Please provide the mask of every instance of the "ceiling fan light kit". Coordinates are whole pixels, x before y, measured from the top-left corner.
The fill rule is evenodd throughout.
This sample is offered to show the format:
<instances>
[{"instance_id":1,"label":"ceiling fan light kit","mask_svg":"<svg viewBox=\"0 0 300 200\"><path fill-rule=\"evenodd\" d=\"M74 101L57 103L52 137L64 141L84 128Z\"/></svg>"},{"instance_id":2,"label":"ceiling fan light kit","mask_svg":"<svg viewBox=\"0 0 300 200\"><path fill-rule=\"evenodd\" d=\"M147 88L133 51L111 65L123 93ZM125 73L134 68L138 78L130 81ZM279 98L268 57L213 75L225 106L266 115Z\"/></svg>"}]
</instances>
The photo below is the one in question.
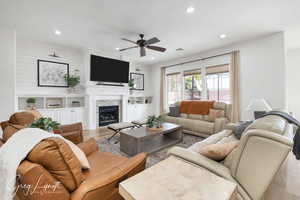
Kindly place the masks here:
<instances>
[{"instance_id":1,"label":"ceiling fan light kit","mask_svg":"<svg viewBox=\"0 0 300 200\"><path fill-rule=\"evenodd\" d=\"M161 42L160 41L157 37L150 38L152 39L146 40L144 38L144 34L140 34L140 39L135 42L131 40L124 38L120 38L123 40L134 44L137 46L134 46L126 48L121 49L118 51L124 51L135 48L140 48L140 57L142 57L146 56L146 49L148 49L161 52L165 52L166 50L167 49L162 47L156 46L151 45L154 44Z\"/></svg>"}]
</instances>

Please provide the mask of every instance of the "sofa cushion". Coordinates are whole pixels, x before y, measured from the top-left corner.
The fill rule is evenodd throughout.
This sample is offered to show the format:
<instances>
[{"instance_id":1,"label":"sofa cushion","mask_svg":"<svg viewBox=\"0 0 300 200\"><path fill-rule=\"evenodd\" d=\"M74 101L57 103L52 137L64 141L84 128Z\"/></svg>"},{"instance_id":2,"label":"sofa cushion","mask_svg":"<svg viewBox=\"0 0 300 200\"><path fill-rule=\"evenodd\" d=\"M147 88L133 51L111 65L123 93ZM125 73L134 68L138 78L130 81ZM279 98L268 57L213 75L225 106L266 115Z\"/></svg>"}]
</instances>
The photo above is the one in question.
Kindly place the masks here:
<instances>
[{"instance_id":1,"label":"sofa cushion","mask_svg":"<svg viewBox=\"0 0 300 200\"><path fill-rule=\"evenodd\" d=\"M182 118L178 118L178 124L179 124L184 127L182 128L184 129L192 131L201 133L205 133L212 134L214 131L214 124L210 122L200 120L188 119Z\"/></svg>"},{"instance_id":2,"label":"sofa cushion","mask_svg":"<svg viewBox=\"0 0 300 200\"><path fill-rule=\"evenodd\" d=\"M90 177L93 177L97 175L98 174L102 174L114 168L116 168L121 165L121 164L127 160L127 158L116 155L109 152L104 152L96 151L94 152L88 156L88 160L90 164L91 168L90 170L85 170L84 169L83 174L86 180L87 179Z\"/></svg>"},{"instance_id":3,"label":"sofa cushion","mask_svg":"<svg viewBox=\"0 0 300 200\"><path fill-rule=\"evenodd\" d=\"M26 126L34 122L35 118L33 114L25 111L23 112L18 112L13 114L9 119L9 123L23 126Z\"/></svg>"},{"instance_id":4,"label":"sofa cushion","mask_svg":"<svg viewBox=\"0 0 300 200\"><path fill-rule=\"evenodd\" d=\"M189 114L188 117L189 119L193 119L202 120L204 119L204 115L196 114Z\"/></svg>"},{"instance_id":5,"label":"sofa cushion","mask_svg":"<svg viewBox=\"0 0 300 200\"><path fill-rule=\"evenodd\" d=\"M188 110L188 114L195 114L208 115L209 113L209 109L211 109L213 107L214 101L192 101L190 105Z\"/></svg>"},{"instance_id":6,"label":"sofa cushion","mask_svg":"<svg viewBox=\"0 0 300 200\"><path fill-rule=\"evenodd\" d=\"M24 126L17 125L11 124L10 124L4 129L3 133L2 138L5 143L14 133L15 133L20 130L24 128Z\"/></svg>"},{"instance_id":7,"label":"sofa cushion","mask_svg":"<svg viewBox=\"0 0 300 200\"><path fill-rule=\"evenodd\" d=\"M225 115L225 114L224 110L210 109L209 112L209 116L208 114L209 121L213 122L218 118L224 117Z\"/></svg>"},{"instance_id":8,"label":"sofa cushion","mask_svg":"<svg viewBox=\"0 0 300 200\"><path fill-rule=\"evenodd\" d=\"M169 108L169 112L170 111L168 115L174 117L179 117L180 115L180 107L178 106L170 106Z\"/></svg>"},{"instance_id":9,"label":"sofa cushion","mask_svg":"<svg viewBox=\"0 0 300 200\"><path fill-rule=\"evenodd\" d=\"M225 138L233 136L232 135L232 131L230 130L224 130L220 132L212 135L205 139L201 141L194 144L187 149L194 152L199 152L200 148L202 148L204 146L217 143L221 141L221 140Z\"/></svg>"},{"instance_id":10,"label":"sofa cushion","mask_svg":"<svg viewBox=\"0 0 300 200\"><path fill-rule=\"evenodd\" d=\"M83 181L83 176L81 170L81 166L79 161L72 151L70 147L62 139L58 138L49 138L42 141L28 154L27 159L32 162L42 165L47 171L59 181L71 192L75 190Z\"/></svg>"},{"instance_id":11,"label":"sofa cushion","mask_svg":"<svg viewBox=\"0 0 300 200\"><path fill-rule=\"evenodd\" d=\"M217 161L221 161L225 159L227 155L229 155L232 151L234 149L237 147L239 142L238 141L234 141L232 142L225 143L221 143L211 144L200 148L199 153L213 160Z\"/></svg>"},{"instance_id":12,"label":"sofa cushion","mask_svg":"<svg viewBox=\"0 0 300 200\"><path fill-rule=\"evenodd\" d=\"M226 106L227 104L223 102L214 102L213 107L214 109L221 110L225 110L226 108Z\"/></svg>"},{"instance_id":13,"label":"sofa cushion","mask_svg":"<svg viewBox=\"0 0 300 200\"><path fill-rule=\"evenodd\" d=\"M286 129L287 129L288 124L286 120L281 117L273 115L269 115L262 118L260 118L256 120L250 125L247 127L243 134L252 129L260 129L265 130L283 135L284 134Z\"/></svg>"},{"instance_id":14,"label":"sofa cushion","mask_svg":"<svg viewBox=\"0 0 300 200\"><path fill-rule=\"evenodd\" d=\"M182 113L180 113L180 117L183 118L188 118L188 114Z\"/></svg>"},{"instance_id":15,"label":"sofa cushion","mask_svg":"<svg viewBox=\"0 0 300 200\"><path fill-rule=\"evenodd\" d=\"M191 105L192 101L182 101L180 104L180 113L184 113L188 114L190 105Z\"/></svg>"}]
</instances>

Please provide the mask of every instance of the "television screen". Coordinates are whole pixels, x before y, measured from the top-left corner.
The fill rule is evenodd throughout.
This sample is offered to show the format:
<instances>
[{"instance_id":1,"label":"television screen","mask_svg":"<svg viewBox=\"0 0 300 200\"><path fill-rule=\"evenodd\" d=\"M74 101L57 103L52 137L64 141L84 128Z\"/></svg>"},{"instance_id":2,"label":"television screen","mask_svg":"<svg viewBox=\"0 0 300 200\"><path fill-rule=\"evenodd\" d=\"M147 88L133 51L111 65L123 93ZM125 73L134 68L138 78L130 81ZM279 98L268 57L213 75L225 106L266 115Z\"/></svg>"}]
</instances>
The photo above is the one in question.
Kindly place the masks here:
<instances>
[{"instance_id":1,"label":"television screen","mask_svg":"<svg viewBox=\"0 0 300 200\"><path fill-rule=\"evenodd\" d=\"M109 82L124 83L128 83L129 69L129 62L103 57L99 56L91 55L90 66L90 80L92 81Z\"/></svg>"}]
</instances>

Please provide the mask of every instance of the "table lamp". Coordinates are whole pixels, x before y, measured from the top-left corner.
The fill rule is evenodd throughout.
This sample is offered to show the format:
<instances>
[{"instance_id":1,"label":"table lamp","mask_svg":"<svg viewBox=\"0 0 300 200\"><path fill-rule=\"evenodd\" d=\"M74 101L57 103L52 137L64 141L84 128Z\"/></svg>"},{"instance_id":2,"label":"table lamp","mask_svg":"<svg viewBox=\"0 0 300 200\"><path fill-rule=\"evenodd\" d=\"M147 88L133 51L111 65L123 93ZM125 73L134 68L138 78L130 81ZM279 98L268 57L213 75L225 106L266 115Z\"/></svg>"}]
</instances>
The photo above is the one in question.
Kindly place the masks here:
<instances>
[{"instance_id":1,"label":"table lamp","mask_svg":"<svg viewBox=\"0 0 300 200\"><path fill-rule=\"evenodd\" d=\"M272 110L272 109L265 99L261 98L262 99L254 98L256 99L252 99L246 109L247 111L251 111L254 112L254 119L258 119L261 116L267 112Z\"/></svg>"}]
</instances>

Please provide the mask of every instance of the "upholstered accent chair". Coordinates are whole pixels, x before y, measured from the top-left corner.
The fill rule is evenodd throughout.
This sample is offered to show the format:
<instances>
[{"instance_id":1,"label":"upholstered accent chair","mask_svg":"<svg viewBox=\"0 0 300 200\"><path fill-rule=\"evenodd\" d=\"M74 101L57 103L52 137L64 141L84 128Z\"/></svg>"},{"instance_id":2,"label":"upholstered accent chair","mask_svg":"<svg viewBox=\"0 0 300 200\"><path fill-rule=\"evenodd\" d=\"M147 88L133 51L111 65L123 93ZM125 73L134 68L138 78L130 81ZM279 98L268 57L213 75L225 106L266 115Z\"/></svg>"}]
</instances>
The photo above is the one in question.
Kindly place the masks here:
<instances>
[{"instance_id":1,"label":"upholstered accent chair","mask_svg":"<svg viewBox=\"0 0 300 200\"><path fill-rule=\"evenodd\" d=\"M77 145L85 153L90 165L90 169L82 169L79 161L67 143L63 140L59 138L49 138L42 141L32 149L25 159L19 166L17 170L17 196L19 200L93 200L97 199L106 200L123 200L118 191L119 183L145 169L146 157L146 153L141 153L131 158L122 157L111 153L99 151L98 146L95 139L91 139ZM5 144L3 140L0 140L0 147ZM10 136L14 134L16 130ZM9 136L4 137L9 138Z\"/></svg>"},{"instance_id":2,"label":"upholstered accent chair","mask_svg":"<svg viewBox=\"0 0 300 200\"><path fill-rule=\"evenodd\" d=\"M215 134L200 142L196 143L187 149L178 147L171 148L169 152L173 157L174 156L178 157L187 162L198 165L220 176L237 184L238 188L238 200L262 200L265 192L272 181L276 173L286 158L292 148L293 126L284 119L277 116L266 116L255 121L244 131L240 140L238 147L231 152L222 162L217 162L199 154L199 150L206 145L230 142L238 140L230 129L227 129Z\"/></svg>"},{"instance_id":3,"label":"upholstered accent chair","mask_svg":"<svg viewBox=\"0 0 300 200\"><path fill-rule=\"evenodd\" d=\"M3 131L4 132L6 128L10 125L10 130L12 125L15 129L20 129L25 127L35 121L37 116L35 115L31 112L23 111L25 112L17 112L10 116L9 120L0 123L1 127ZM83 142L83 130L82 123L73 123L75 124L64 125L60 125L58 129L53 131L55 132L54 133L62 135L62 136L76 144Z\"/></svg>"}]
</instances>

